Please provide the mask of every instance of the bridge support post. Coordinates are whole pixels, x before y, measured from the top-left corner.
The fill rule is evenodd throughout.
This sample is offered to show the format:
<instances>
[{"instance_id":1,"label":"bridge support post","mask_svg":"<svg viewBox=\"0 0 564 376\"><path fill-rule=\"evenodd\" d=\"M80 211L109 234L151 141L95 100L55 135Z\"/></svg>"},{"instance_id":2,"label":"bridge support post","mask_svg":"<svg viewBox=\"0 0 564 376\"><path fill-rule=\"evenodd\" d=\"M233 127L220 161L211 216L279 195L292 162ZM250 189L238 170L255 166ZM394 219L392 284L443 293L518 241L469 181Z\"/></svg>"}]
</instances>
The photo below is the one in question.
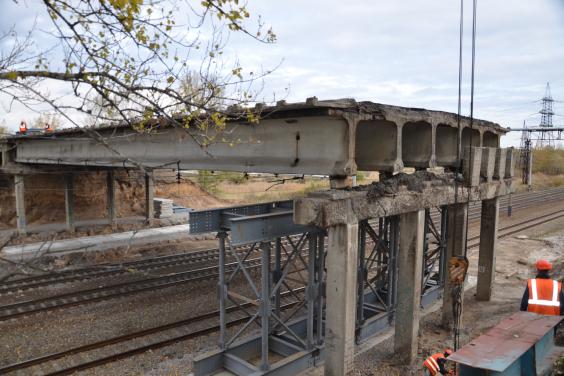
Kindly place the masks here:
<instances>
[{"instance_id":1,"label":"bridge support post","mask_svg":"<svg viewBox=\"0 0 564 376\"><path fill-rule=\"evenodd\" d=\"M66 222L66 226L67 230L71 233L75 231L74 214L74 174L65 174L65 204Z\"/></svg>"},{"instance_id":2,"label":"bridge support post","mask_svg":"<svg viewBox=\"0 0 564 376\"><path fill-rule=\"evenodd\" d=\"M467 220L468 203L460 203L447 206L447 217L448 215L447 234L446 263L454 256L463 256L466 244L467 230L466 224ZM442 312L442 326L448 330L452 329L453 323L453 290L455 286L450 281L450 273L447 266L444 288Z\"/></svg>"},{"instance_id":3,"label":"bridge support post","mask_svg":"<svg viewBox=\"0 0 564 376\"><path fill-rule=\"evenodd\" d=\"M476 299L480 301L488 301L491 299L492 287L495 277L495 258L497 242L497 236L499 216L499 197L482 201L482 205L480 229L480 245L479 250L478 273L477 288Z\"/></svg>"},{"instance_id":4,"label":"bridge support post","mask_svg":"<svg viewBox=\"0 0 564 376\"><path fill-rule=\"evenodd\" d=\"M145 211L146 221L149 222L154 219L154 175L147 173L145 176Z\"/></svg>"},{"instance_id":5,"label":"bridge support post","mask_svg":"<svg viewBox=\"0 0 564 376\"><path fill-rule=\"evenodd\" d=\"M25 194L24 175L15 175L14 178L15 200L16 206L16 214L17 230L20 235L25 235L27 231L26 227L27 227L25 211Z\"/></svg>"},{"instance_id":6,"label":"bridge support post","mask_svg":"<svg viewBox=\"0 0 564 376\"><path fill-rule=\"evenodd\" d=\"M344 376L351 369L354 359L355 330L358 248L358 234L359 228L358 223L348 223L346 224L333 226L328 229L328 248L326 260L327 271L326 294L326 321L325 344L326 353L325 358L325 376Z\"/></svg>"},{"instance_id":7,"label":"bridge support post","mask_svg":"<svg viewBox=\"0 0 564 376\"><path fill-rule=\"evenodd\" d=\"M109 221L113 229L116 225L116 215L115 192L115 174L113 170L109 170L107 173L107 209Z\"/></svg>"},{"instance_id":8,"label":"bridge support post","mask_svg":"<svg viewBox=\"0 0 564 376\"><path fill-rule=\"evenodd\" d=\"M395 320L395 340L394 345L395 353L399 355L405 364L412 364L417 357L421 294L421 289L425 216L425 210L417 211L399 215L400 237L399 235L398 278L402 283L398 285L397 296L397 306Z\"/></svg>"}]
</instances>

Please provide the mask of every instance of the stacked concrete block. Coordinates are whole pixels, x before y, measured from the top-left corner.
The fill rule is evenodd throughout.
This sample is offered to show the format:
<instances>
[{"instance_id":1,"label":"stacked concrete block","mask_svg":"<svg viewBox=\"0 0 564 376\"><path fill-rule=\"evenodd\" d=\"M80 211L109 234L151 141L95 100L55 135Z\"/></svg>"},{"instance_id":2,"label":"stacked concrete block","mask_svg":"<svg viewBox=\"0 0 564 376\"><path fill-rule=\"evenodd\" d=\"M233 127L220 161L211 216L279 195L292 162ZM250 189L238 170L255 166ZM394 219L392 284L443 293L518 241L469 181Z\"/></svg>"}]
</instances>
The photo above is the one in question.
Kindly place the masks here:
<instances>
[{"instance_id":1,"label":"stacked concrete block","mask_svg":"<svg viewBox=\"0 0 564 376\"><path fill-rule=\"evenodd\" d=\"M463 166L463 174L464 178L468 185L472 187L480 185L480 178L482 155L482 148L478 147L467 147L464 149Z\"/></svg>"},{"instance_id":2,"label":"stacked concrete block","mask_svg":"<svg viewBox=\"0 0 564 376\"><path fill-rule=\"evenodd\" d=\"M156 218L167 218L172 216L173 214L173 201L169 199L159 198L154 198L153 202L154 204L154 214Z\"/></svg>"},{"instance_id":3,"label":"stacked concrete block","mask_svg":"<svg viewBox=\"0 0 564 376\"><path fill-rule=\"evenodd\" d=\"M506 161L507 149L503 149L499 148L496 151L496 158L493 177L498 180L506 178L505 177L505 171Z\"/></svg>"},{"instance_id":4,"label":"stacked concrete block","mask_svg":"<svg viewBox=\"0 0 564 376\"><path fill-rule=\"evenodd\" d=\"M496 148L488 147L482 147L481 168L481 176L486 179L487 182L491 182L493 178L494 174L496 158Z\"/></svg>"}]
</instances>

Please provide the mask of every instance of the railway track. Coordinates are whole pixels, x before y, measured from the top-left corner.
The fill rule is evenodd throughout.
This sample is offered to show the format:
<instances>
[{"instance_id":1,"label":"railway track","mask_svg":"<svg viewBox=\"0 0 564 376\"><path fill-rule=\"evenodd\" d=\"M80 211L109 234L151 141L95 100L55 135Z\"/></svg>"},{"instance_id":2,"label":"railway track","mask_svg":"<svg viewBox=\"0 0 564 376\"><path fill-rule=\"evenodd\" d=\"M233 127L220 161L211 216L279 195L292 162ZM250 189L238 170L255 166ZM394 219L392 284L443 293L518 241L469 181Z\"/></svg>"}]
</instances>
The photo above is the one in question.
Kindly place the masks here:
<instances>
[{"instance_id":1,"label":"railway track","mask_svg":"<svg viewBox=\"0 0 564 376\"><path fill-rule=\"evenodd\" d=\"M153 277L67 293L0 306L0 322L23 317L42 312L92 303L110 299L129 296L140 293L213 278L218 275L217 266L207 266L194 269ZM186 265L201 264L216 260L218 256L216 248L191 253L160 257L124 263L120 266L126 270L148 270L168 267L172 265ZM55 275L56 280L50 280L45 276L34 277L14 281L20 283L9 286L3 286L4 292L24 289L28 289L53 283L59 283L87 279L93 275L88 273L104 273L103 276L111 276L123 273L122 269L98 270L88 268L76 270L76 273L62 273ZM512 234L561 217L560 212L555 212L537 219L542 222L531 224L527 221L500 229L500 237L504 236L505 232ZM535 200L530 200L520 203L529 206L540 200L546 200L547 194L554 198L554 192L543 192L542 196L538 194L534 196ZM248 260L250 268L257 268L260 264L259 258ZM479 236L469 237L469 242L479 240ZM236 262L227 264L227 268L235 268ZM249 247L240 247L239 251L244 252ZM471 243L468 247L475 247L478 245ZM480 209L479 205L475 205L474 210ZM523 199L523 193L519 199Z\"/></svg>"},{"instance_id":2,"label":"railway track","mask_svg":"<svg viewBox=\"0 0 564 376\"><path fill-rule=\"evenodd\" d=\"M503 238L514 235L528 229L550 222L557 219L564 218L564 210L559 210L548 214L537 217L501 228L498 229L498 238ZM479 245L479 234L468 238L468 248L477 248Z\"/></svg>"},{"instance_id":3,"label":"railway track","mask_svg":"<svg viewBox=\"0 0 564 376\"><path fill-rule=\"evenodd\" d=\"M65 271L30 277L4 282L0 287L0 295L14 293L18 291L30 290L55 284L66 283L91 279L116 276L133 271L147 271L181 265L191 265L214 261L218 256L217 249L208 249L200 251L159 257L136 261L125 262L118 264L110 264Z\"/></svg>"},{"instance_id":4,"label":"railway track","mask_svg":"<svg viewBox=\"0 0 564 376\"><path fill-rule=\"evenodd\" d=\"M218 275L218 269L216 265L202 268L137 281L133 281L107 286L51 296L43 298L0 306L0 322L18 318L42 312L46 312L69 307L82 305L115 298L130 296L140 293L213 278ZM498 238L507 237L524 230L564 217L564 210L560 210L545 215L510 225L499 229ZM260 267L260 258L255 258L246 261L248 267L253 269ZM479 246L479 234L468 239L470 249ZM226 265L226 270L233 270L238 263L233 262Z\"/></svg>"},{"instance_id":5,"label":"railway track","mask_svg":"<svg viewBox=\"0 0 564 376\"><path fill-rule=\"evenodd\" d=\"M114 298L128 296L142 292L155 290L169 287L181 284L205 280L218 276L218 266L212 266L203 268L181 272L163 276L146 279L139 281L133 281L107 286L56 295L43 298L0 306L0 322L25 316L37 313L86 304ZM255 258L245 261L246 266L251 269L260 267L260 258ZM233 271L237 266L237 262L226 264L226 271Z\"/></svg>"},{"instance_id":6,"label":"railway track","mask_svg":"<svg viewBox=\"0 0 564 376\"><path fill-rule=\"evenodd\" d=\"M214 319L220 314L217 310L190 318L173 322L143 330L122 335L34 358L0 367L0 376L9 373L53 375L67 375L76 372L96 367L148 351L158 349L179 342L204 336L219 331L219 325L211 323L205 324L209 320ZM228 311L234 318L226 323L227 328L242 324L252 317L236 306L230 306ZM297 305L297 301L291 299L290 293L282 293L281 309L286 310ZM248 309L252 304L246 303L240 306ZM297 288L295 292L303 292L305 288Z\"/></svg>"},{"instance_id":7,"label":"railway track","mask_svg":"<svg viewBox=\"0 0 564 376\"><path fill-rule=\"evenodd\" d=\"M98 278L105 278L119 276L127 273L148 272L153 270L170 268L185 265L196 265L214 261L218 259L218 249L214 248L200 251L151 258L114 264L108 264L59 272L7 281L0 284L0 295L11 294L23 291L41 288L57 284L61 284ZM526 208L538 203L557 201L564 199L564 188L553 188L537 192L513 194L512 205L514 210ZM470 205L469 220L476 220L480 218L481 207L478 202ZM500 204L500 211L507 209L508 198L502 197ZM433 219L438 220L438 215L434 212Z\"/></svg>"},{"instance_id":8,"label":"railway track","mask_svg":"<svg viewBox=\"0 0 564 376\"><path fill-rule=\"evenodd\" d=\"M217 317L219 311L213 311L195 317L166 324L148 329L119 336L31 359L25 361L4 366L0 366L0 374L23 371L27 374L40 367L42 375L65 375L109 363L151 350L163 347L182 341L191 339L210 334L219 330L219 325L209 324L201 328L193 328L195 324L200 324ZM523 231L564 217L564 209L509 225L499 229L499 238L507 237ZM230 307L229 312L240 312L236 318L228 322L228 326L240 325L251 317L241 313L238 307ZM479 236L469 237L469 248L475 248L479 246ZM283 307L289 307L298 303L296 302L288 302ZM260 259L248 260L260 266ZM108 298L109 295L98 300ZM228 266L233 267L234 263Z\"/></svg>"}]
</instances>

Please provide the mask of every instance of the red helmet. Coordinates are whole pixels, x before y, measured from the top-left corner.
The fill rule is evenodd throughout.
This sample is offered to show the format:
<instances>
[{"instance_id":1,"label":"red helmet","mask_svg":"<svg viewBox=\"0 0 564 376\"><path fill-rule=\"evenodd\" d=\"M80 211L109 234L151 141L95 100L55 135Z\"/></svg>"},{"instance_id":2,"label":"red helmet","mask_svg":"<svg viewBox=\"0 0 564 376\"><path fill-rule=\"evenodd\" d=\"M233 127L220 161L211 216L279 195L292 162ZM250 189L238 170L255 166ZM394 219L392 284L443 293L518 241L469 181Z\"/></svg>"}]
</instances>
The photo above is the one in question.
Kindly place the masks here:
<instances>
[{"instance_id":1,"label":"red helmet","mask_svg":"<svg viewBox=\"0 0 564 376\"><path fill-rule=\"evenodd\" d=\"M453 354L453 350L451 349L446 349L444 352L445 356L447 356L447 357Z\"/></svg>"},{"instance_id":2,"label":"red helmet","mask_svg":"<svg viewBox=\"0 0 564 376\"><path fill-rule=\"evenodd\" d=\"M552 269L552 265L549 261L542 259L541 259L536 262L536 266L537 270L542 271L548 271Z\"/></svg>"}]
</instances>

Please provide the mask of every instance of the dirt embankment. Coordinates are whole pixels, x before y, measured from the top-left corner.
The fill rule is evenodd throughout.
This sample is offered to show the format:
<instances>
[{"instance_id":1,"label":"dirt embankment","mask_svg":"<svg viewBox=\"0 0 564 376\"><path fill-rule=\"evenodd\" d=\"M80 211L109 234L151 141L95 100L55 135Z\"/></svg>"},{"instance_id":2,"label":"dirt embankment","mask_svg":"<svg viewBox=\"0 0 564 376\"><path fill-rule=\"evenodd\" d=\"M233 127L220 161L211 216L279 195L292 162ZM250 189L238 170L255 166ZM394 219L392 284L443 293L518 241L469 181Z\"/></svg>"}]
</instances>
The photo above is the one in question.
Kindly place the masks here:
<instances>
[{"instance_id":1,"label":"dirt embankment","mask_svg":"<svg viewBox=\"0 0 564 376\"><path fill-rule=\"evenodd\" d=\"M64 197L65 187L64 174L38 174L24 177L26 216L28 224L39 224L65 222L65 201ZM106 172L92 172L76 173L73 192L75 208L75 220L95 219L105 217L107 212ZM204 191L190 181L182 180L179 184L175 179L175 174L171 171L155 172L155 196L173 199L175 203L197 209L225 205L225 202ZM119 170L116 174L116 207L118 217L123 217L143 215L145 210L145 197L144 176L133 171ZM14 228L16 224L15 197L12 179L2 179L0 186L0 228Z\"/></svg>"}]
</instances>

